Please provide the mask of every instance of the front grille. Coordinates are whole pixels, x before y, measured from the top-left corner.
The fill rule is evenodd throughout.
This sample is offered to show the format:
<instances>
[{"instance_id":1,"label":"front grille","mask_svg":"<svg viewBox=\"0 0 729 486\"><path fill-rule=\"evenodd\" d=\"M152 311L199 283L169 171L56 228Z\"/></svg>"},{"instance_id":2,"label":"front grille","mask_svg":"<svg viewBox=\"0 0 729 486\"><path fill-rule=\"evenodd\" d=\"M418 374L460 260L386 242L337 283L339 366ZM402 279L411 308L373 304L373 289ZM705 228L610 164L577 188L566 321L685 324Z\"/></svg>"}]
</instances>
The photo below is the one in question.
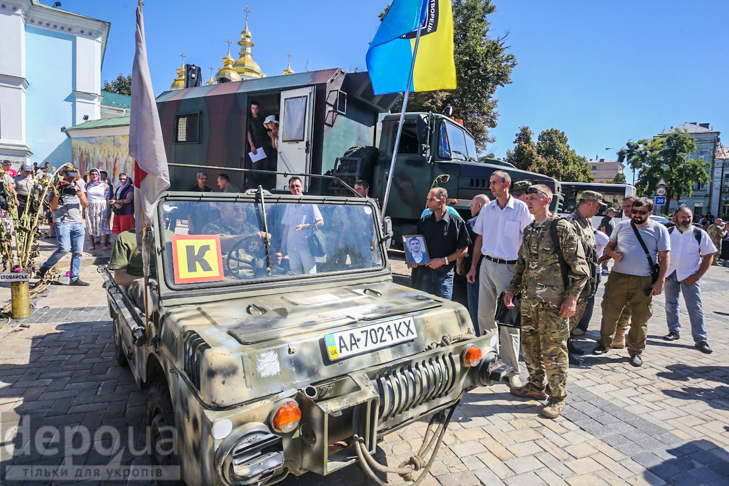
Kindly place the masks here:
<instances>
[{"instance_id":1,"label":"front grille","mask_svg":"<svg viewBox=\"0 0 729 486\"><path fill-rule=\"evenodd\" d=\"M444 396L451 392L456 382L457 365L451 353L434 357L379 373L372 381L378 391L380 398L379 421L382 422L427 402Z\"/></svg>"}]
</instances>

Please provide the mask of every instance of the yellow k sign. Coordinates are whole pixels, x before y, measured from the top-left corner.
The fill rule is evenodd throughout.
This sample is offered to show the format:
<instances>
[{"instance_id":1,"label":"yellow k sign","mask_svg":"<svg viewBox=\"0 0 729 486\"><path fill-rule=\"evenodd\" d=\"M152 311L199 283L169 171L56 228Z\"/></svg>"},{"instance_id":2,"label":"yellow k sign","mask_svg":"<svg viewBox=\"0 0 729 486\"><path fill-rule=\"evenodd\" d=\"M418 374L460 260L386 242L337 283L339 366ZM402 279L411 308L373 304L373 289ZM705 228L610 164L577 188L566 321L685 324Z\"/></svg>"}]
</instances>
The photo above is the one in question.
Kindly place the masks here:
<instances>
[{"instance_id":1,"label":"yellow k sign","mask_svg":"<svg viewBox=\"0 0 729 486\"><path fill-rule=\"evenodd\" d=\"M183 284L203 282L220 281L224 280L220 239L219 235L172 235L172 248L174 275L174 284Z\"/></svg>"}]
</instances>

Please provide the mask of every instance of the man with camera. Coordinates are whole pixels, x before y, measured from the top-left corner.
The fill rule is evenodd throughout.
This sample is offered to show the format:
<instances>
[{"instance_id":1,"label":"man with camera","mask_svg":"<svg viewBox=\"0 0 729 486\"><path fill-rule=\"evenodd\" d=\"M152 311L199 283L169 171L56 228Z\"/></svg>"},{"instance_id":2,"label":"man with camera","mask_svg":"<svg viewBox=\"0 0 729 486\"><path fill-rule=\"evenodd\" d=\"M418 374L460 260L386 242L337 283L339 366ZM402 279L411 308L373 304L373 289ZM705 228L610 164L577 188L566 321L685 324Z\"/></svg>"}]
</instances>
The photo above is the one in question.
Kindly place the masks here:
<instances>
[{"instance_id":1,"label":"man with camera","mask_svg":"<svg viewBox=\"0 0 729 486\"><path fill-rule=\"evenodd\" d=\"M670 265L670 239L667 228L661 224L651 220L653 201L647 198L637 198L631 206L632 219L621 222L614 230L605 251L615 262L605 287L602 305L601 337L598 345L593 351L594 355L606 354L612 347L618 321L624 307L629 303L632 315L632 320L627 342L631 365L638 367L643 363L641 355L646 346L647 330L647 323L652 315L652 297L662 293Z\"/></svg>"},{"instance_id":2,"label":"man with camera","mask_svg":"<svg viewBox=\"0 0 729 486\"><path fill-rule=\"evenodd\" d=\"M77 182L78 172L71 164L66 164L62 171L63 179L59 185L57 194L53 194L50 199L50 208L52 212L58 239L58 248L40 268L37 277L42 278L58 261L70 251L72 252L70 275L70 286L88 286L89 283L80 280L79 276L85 236L85 231L83 219L81 215L83 209L88 205L82 180Z\"/></svg>"}]
</instances>

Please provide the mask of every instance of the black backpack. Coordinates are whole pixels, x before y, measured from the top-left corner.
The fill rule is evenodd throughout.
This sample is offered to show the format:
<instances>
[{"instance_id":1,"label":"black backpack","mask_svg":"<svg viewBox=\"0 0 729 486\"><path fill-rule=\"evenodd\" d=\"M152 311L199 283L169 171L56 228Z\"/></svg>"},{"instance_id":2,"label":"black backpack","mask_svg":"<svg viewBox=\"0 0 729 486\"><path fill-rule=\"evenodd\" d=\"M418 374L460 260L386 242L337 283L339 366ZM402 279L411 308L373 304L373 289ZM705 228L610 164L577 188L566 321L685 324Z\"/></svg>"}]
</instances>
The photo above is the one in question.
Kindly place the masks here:
<instances>
[{"instance_id":1,"label":"black backpack","mask_svg":"<svg viewBox=\"0 0 729 486\"><path fill-rule=\"evenodd\" d=\"M586 259L589 267L589 273L588 282L583 290L583 294L587 289L590 297L594 296L597 291L598 286L597 273L598 268L597 261L598 260L596 246L589 244L580 237L585 254ZM561 251L561 247L557 233L557 225L559 221L566 218L558 217L551 223L550 230L551 237L557 254L565 290L568 285L568 272L567 265Z\"/></svg>"},{"instance_id":2,"label":"black backpack","mask_svg":"<svg viewBox=\"0 0 729 486\"><path fill-rule=\"evenodd\" d=\"M693 227L693 233L697 243L700 247L702 237L701 233L702 229L695 227ZM675 228L675 226L668 228L668 231L669 235L673 233L673 231Z\"/></svg>"}]
</instances>

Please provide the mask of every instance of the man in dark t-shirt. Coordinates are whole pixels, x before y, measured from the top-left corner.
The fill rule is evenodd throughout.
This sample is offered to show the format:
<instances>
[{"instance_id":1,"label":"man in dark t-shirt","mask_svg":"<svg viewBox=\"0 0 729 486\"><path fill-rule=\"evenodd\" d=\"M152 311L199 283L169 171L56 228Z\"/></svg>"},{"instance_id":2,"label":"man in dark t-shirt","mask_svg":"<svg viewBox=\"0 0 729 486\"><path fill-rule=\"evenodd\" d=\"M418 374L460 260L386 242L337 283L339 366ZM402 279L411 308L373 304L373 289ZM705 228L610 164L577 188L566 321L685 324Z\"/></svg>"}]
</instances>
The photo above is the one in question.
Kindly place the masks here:
<instances>
[{"instance_id":1,"label":"man in dark t-shirt","mask_svg":"<svg viewBox=\"0 0 729 486\"><path fill-rule=\"evenodd\" d=\"M247 122L247 143L246 157L248 169L267 170L271 170L269 163L271 148L271 140L264 125L265 116L261 111L258 102L252 101L250 108L250 113ZM270 178L262 174L246 174L247 181L246 188L256 187L260 184L266 188L270 188ZM262 150L267 157L254 163L251 159L248 153L258 154L258 150ZM275 178L273 184L275 186Z\"/></svg>"},{"instance_id":2,"label":"man in dark t-shirt","mask_svg":"<svg viewBox=\"0 0 729 486\"><path fill-rule=\"evenodd\" d=\"M113 270L115 284L125 287L128 295L139 308L144 309L144 278L142 254L138 248L135 229L130 229L119 234L114 244L108 266L109 270ZM156 262L154 258L150 258L149 264L150 278L156 279Z\"/></svg>"}]
</instances>

